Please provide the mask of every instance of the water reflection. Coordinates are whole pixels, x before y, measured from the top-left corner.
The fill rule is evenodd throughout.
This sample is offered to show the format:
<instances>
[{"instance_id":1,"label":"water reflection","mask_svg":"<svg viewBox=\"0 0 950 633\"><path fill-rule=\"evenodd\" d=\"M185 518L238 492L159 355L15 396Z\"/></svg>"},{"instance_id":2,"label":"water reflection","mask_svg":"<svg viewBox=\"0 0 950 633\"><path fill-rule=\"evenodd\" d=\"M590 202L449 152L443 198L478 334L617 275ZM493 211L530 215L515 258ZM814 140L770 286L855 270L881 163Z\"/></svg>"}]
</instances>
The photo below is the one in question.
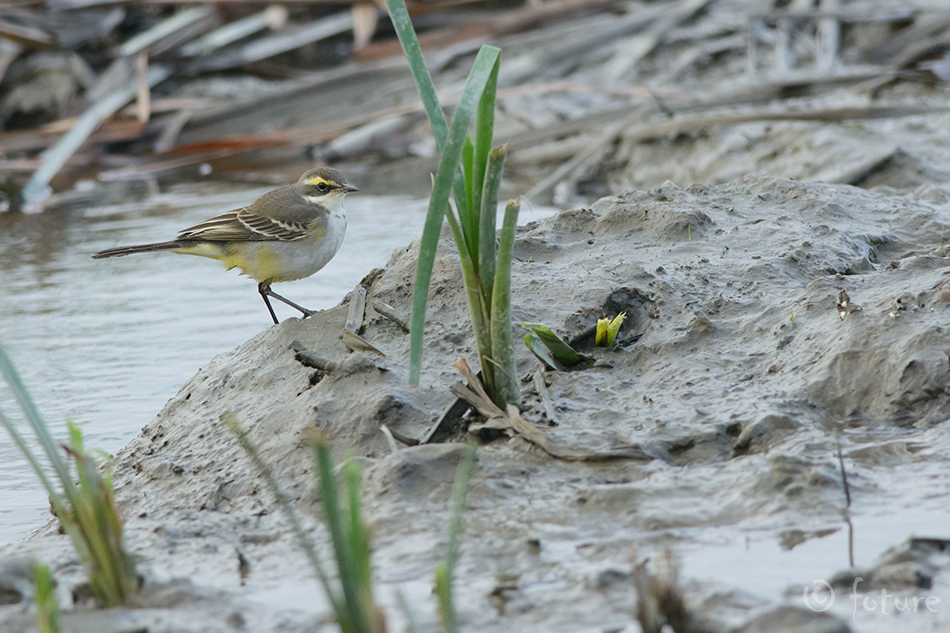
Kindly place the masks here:
<instances>
[{"instance_id":1,"label":"water reflection","mask_svg":"<svg viewBox=\"0 0 950 633\"><path fill-rule=\"evenodd\" d=\"M40 281L56 269L49 268L55 263L57 255L66 249L68 242L68 234L71 223L71 212L64 210L55 210L48 214L40 215L17 215L4 214L0 215L0 269L6 278L7 273L23 266L29 266L32 273L36 275L35 281Z\"/></svg>"}]
</instances>

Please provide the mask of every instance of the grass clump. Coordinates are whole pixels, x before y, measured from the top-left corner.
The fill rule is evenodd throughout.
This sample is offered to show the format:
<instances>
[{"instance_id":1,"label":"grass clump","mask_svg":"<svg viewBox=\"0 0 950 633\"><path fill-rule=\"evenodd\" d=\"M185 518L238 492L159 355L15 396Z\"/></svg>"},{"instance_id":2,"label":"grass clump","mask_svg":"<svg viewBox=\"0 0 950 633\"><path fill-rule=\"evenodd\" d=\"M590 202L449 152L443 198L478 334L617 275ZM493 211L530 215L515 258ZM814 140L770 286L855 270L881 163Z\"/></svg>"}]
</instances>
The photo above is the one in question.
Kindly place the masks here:
<instances>
[{"instance_id":1,"label":"grass clump","mask_svg":"<svg viewBox=\"0 0 950 633\"><path fill-rule=\"evenodd\" d=\"M100 607L109 607L125 603L138 590L139 584L133 560L124 547L121 520L116 506L111 477L100 473L96 459L84 449L81 432L75 424L69 423L70 444L61 446L76 465L78 483L74 482L69 466L4 349L0 345L0 370L38 440L52 469L52 475L32 451L12 420L0 409L0 420L31 465L47 492L54 513L59 519L63 530L70 538L86 571L92 593Z\"/></svg>"},{"instance_id":2,"label":"grass clump","mask_svg":"<svg viewBox=\"0 0 950 633\"><path fill-rule=\"evenodd\" d=\"M37 633L59 633L59 610L55 587L49 567L39 564L34 567L35 601L37 612Z\"/></svg>"},{"instance_id":3,"label":"grass clump","mask_svg":"<svg viewBox=\"0 0 950 633\"><path fill-rule=\"evenodd\" d=\"M419 385L427 298L439 235L444 218L448 220L459 254L472 325L478 349L483 381L492 400L501 407L510 404L520 405L520 385L515 371L510 316L510 271L515 229L521 202L509 202L506 207L499 244L495 240L498 196L507 146L492 148L496 91L501 49L485 45L479 50L451 120L447 123L421 52L404 0L387 0L390 16L418 87L441 157L435 178L422 237L413 298L410 359L410 383ZM474 137L466 136L474 120Z\"/></svg>"},{"instance_id":4,"label":"grass clump","mask_svg":"<svg viewBox=\"0 0 950 633\"><path fill-rule=\"evenodd\" d=\"M333 609L335 618L343 633L383 633L386 629L384 614L375 602L373 592L370 533L362 512L360 468L351 458L343 464L341 476L335 475L330 449L324 434L315 434L313 448L323 517L331 538L337 577L333 578L326 572L308 532L303 527L293 506L247 433L232 413L221 414L221 420L235 435L270 490L289 523L299 545L307 557ZM467 490L474 467L476 452L474 446L467 446L460 462L452 492L446 559L436 567L434 592L438 598L439 613L445 633L458 633L453 587ZM408 630L414 633L418 631L412 611L399 593L400 602L408 621Z\"/></svg>"},{"instance_id":5,"label":"grass clump","mask_svg":"<svg viewBox=\"0 0 950 633\"><path fill-rule=\"evenodd\" d=\"M331 536L338 578L333 580L326 572L312 540L303 527L291 502L280 488L272 471L262 459L259 452L247 433L232 413L221 414L221 420L234 434L264 480L291 526L299 545L308 559L331 605L337 622L343 633L382 633L385 629L383 615L373 600L370 555L369 532L362 515L362 506L360 498L360 469L352 458L344 464L342 482L334 475L329 446L322 434L315 435L313 448L324 520ZM338 489L343 488L342 500Z\"/></svg>"}]
</instances>

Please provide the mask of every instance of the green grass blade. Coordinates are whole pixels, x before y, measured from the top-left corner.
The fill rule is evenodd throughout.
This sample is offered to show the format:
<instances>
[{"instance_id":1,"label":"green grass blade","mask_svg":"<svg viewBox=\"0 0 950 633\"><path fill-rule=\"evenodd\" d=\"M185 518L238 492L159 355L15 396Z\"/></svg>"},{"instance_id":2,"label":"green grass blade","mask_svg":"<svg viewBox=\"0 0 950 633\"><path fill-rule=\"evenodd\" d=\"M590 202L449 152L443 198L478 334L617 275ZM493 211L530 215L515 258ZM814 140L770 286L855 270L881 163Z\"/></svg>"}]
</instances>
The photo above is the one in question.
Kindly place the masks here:
<instances>
[{"instance_id":1,"label":"green grass blade","mask_svg":"<svg viewBox=\"0 0 950 633\"><path fill-rule=\"evenodd\" d=\"M442 153L448 132L447 120L438 100L434 85L425 63L418 40L412 25L404 0L387 0L387 5L394 28L410 67L435 139L438 151ZM458 209L464 205L464 190L463 181L457 179L452 190Z\"/></svg>"},{"instance_id":2,"label":"green grass blade","mask_svg":"<svg viewBox=\"0 0 950 633\"><path fill-rule=\"evenodd\" d=\"M500 64L500 55L494 66L478 105L475 123L475 149L473 178L474 184L474 195L472 207L476 213L484 214L486 206L482 201L486 178L486 173L492 146L497 84L497 80ZM491 206L491 226L495 225L496 206ZM479 240L484 239L485 233L480 230ZM487 280L491 280L492 276L485 277L480 270L480 275ZM494 227L491 232L491 239L494 244ZM485 216L480 215L480 226Z\"/></svg>"},{"instance_id":3,"label":"green grass blade","mask_svg":"<svg viewBox=\"0 0 950 633\"><path fill-rule=\"evenodd\" d=\"M413 299L413 314L411 328L410 383L418 386L421 372L422 341L429 284L443 215L448 214L451 225L453 220L446 195L444 204L441 192L437 198L435 185L423 233ZM438 147L444 158L447 139L452 135L447 125L430 76L424 62L418 42L403 0L387 0L390 15L420 93ZM477 261L469 268L462 253L467 250L473 258L477 258L477 235L466 228L472 226L468 210L472 208L466 186L471 177L466 180L463 170L457 167L457 159L444 168L440 163L440 174L450 167L454 174L450 187L460 216L459 221L452 225L453 234L462 257L467 289L482 286L477 274ZM489 317L487 301L472 302L471 290L469 296L473 324L480 350L489 350L490 338L487 325ZM459 117L459 109L467 110L472 99L481 101L484 88L472 97L466 95L484 52L494 53L494 59L490 61L490 67L497 67L498 50L491 47L483 47L469 76L453 121ZM471 249L466 244L466 232L471 237ZM478 191L472 183L472 198ZM490 76L484 85L496 80ZM462 133L468 129L467 123ZM443 182L438 188L445 187Z\"/></svg>"},{"instance_id":4,"label":"green grass blade","mask_svg":"<svg viewBox=\"0 0 950 633\"><path fill-rule=\"evenodd\" d=\"M10 386L57 474L63 493L54 488L53 483L10 419L0 411L0 421L26 457L49 494L50 501L64 531L68 534L87 573L93 593L102 606L113 606L124 603L139 589L133 561L124 548L122 540L122 526L115 503L111 480L100 475L95 459L84 450L81 432L77 425L69 423L70 446L64 447L76 462L79 484L75 484L67 464L6 353L0 347L0 369Z\"/></svg>"},{"instance_id":5,"label":"green grass blade","mask_svg":"<svg viewBox=\"0 0 950 633\"><path fill-rule=\"evenodd\" d=\"M45 470L24 440L11 420L0 409L0 422L7 430L22 453L27 459L49 495L51 503L57 512L57 507L64 508L61 495L46 475Z\"/></svg>"},{"instance_id":6,"label":"green grass blade","mask_svg":"<svg viewBox=\"0 0 950 633\"><path fill-rule=\"evenodd\" d=\"M0 344L0 371L10 386L15 398L22 409L41 444L60 481L67 499L71 499L75 494L75 488L67 466L55 442L49 432L43 419L22 382L12 362Z\"/></svg>"},{"instance_id":7,"label":"green grass blade","mask_svg":"<svg viewBox=\"0 0 950 633\"><path fill-rule=\"evenodd\" d=\"M509 202L506 207L499 243L491 306L491 325L492 357L496 366L495 377L495 392L489 392L496 404L503 408L507 404L521 405L520 384L516 371L512 338L511 307L510 291L512 255L520 204L519 200Z\"/></svg>"},{"instance_id":8,"label":"green grass blade","mask_svg":"<svg viewBox=\"0 0 950 633\"><path fill-rule=\"evenodd\" d=\"M49 567L38 563L34 568L35 594L35 601L37 609L37 633L59 633L59 607L54 585Z\"/></svg>"},{"instance_id":9,"label":"green grass blade","mask_svg":"<svg viewBox=\"0 0 950 633\"><path fill-rule=\"evenodd\" d=\"M508 148L507 144L489 151L484 179L483 190L480 199L478 269L480 278L487 280L494 284L497 253L495 234L498 197L506 155ZM487 304L491 307L493 293L492 286L483 289Z\"/></svg>"},{"instance_id":10,"label":"green grass blade","mask_svg":"<svg viewBox=\"0 0 950 633\"><path fill-rule=\"evenodd\" d=\"M458 559L459 543L463 525L463 517L470 479L474 470L476 455L476 450L474 446L467 444L457 470L451 497L451 510L449 530L449 537L446 560L450 573L453 573Z\"/></svg>"},{"instance_id":11,"label":"green grass blade","mask_svg":"<svg viewBox=\"0 0 950 633\"><path fill-rule=\"evenodd\" d=\"M478 276L483 282L482 293L486 308L490 313L492 294L491 285L494 279L495 243L495 230L497 210L497 193L501 178L502 159L501 164L492 165L492 143L495 111L495 101L500 60L500 55L494 66L476 110L474 160L472 172L473 188L472 211L476 218L473 222L473 232L477 229L477 237L471 241L473 254L478 258L477 266ZM498 169L497 176L490 175L494 168ZM490 201L485 199L486 195L494 200ZM485 374L485 363L482 368ZM490 183L490 177L495 179Z\"/></svg>"},{"instance_id":12,"label":"green grass blade","mask_svg":"<svg viewBox=\"0 0 950 633\"><path fill-rule=\"evenodd\" d=\"M387 0L387 5L392 22L398 38L409 63L411 72L416 83L439 150L442 151L448 132L448 127L444 113L441 107L430 75L423 58L420 46L409 16L404 0Z\"/></svg>"},{"instance_id":13,"label":"green grass blade","mask_svg":"<svg viewBox=\"0 0 950 633\"><path fill-rule=\"evenodd\" d=\"M442 562L437 564L435 571L435 583L434 592L438 599L438 603L439 613L442 624L442 629L444 633L456 633L458 629L457 622L457 616L454 606L454 599L453 595L451 577L446 563Z\"/></svg>"},{"instance_id":14,"label":"green grass blade","mask_svg":"<svg viewBox=\"0 0 950 633\"><path fill-rule=\"evenodd\" d=\"M442 206L438 208L434 207L435 199L435 192L433 192L420 244L420 250L413 293L412 312L410 324L410 385L419 386L421 374L422 345L428 294L442 220L446 209L447 201L443 201Z\"/></svg>"},{"instance_id":15,"label":"green grass blade","mask_svg":"<svg viewBox=\"0 0 950 633\"><path fill-rule=\"evenodd\" d=\"M364 615L369 631L376 631L379 620L376 616L377 609L373 597L370 552L369 533L362 515L360 468L355 460L349 459L345 464L343 470L348 501L347 508L349 521L348 532L348 547L354 558L357 586L360 602L357 608Z\"/></svg>"},{"instance_id":16,"label":"green grass blade","mask_svg":"<svg viewBox=\"0 0 950 633\"><path fill-rule=\"evenodd\" d=\"M349 523L348 529L350 548L356 555L358 583L364 587L370 584L369 537L362 519L361 500L361 479L359 465L352 459L348 459L344 466L345 487L347 494L347 508Z\"/></svg>"},{"instance_id":17,"label":"green grass blade","mask_svg":"<svg viewBox=\"0 0 950 633\"><path fill-rule=\"evenodd\" d=\"M291 526L292 531L299 545L308 559L314 572L324 589L325 593L335 613L339 614L345 612L345 607L341 598L335 590L323 568L317 555L316 548L307 531L305 531L290 501L278 484L272 471L262 459L258 450L245 429L241 425L234 414L227 412L220 415L220 420L233 434L252 462L259 475L264 481Z\"/></svg>"},{"instance_id":18,"label":"green grass blade","mask_svg":"<svg viewBox=\"0 0 950 633\"><path fill-rule=\"evenodd\" d=\"M462 173L464 177L465 191L465 203L458 209L460 218L467 234L469 232L468 225L468 216L471 212L473 208L473 189L474 181L472 177L473 171L473 163L475 156L475 149L471 137L467 135L462 154Z\"/></svg>"},{"instance_id":19,"label":"green grass blade","mask_svg":"<svg viewBox=\"0 0 950 633\"><path fill-rule=\"evenodd\" d=\"M472 121L479 98L487 83L500 51L496 47L483 46L477 56L467 80L451 123L434 184L420 247L419 261L413 295L413 309L411 327L410 370L410 383L417 386L420 382L423 335L427 298L439 235L443 217L448 206L448 199L455 181L467 131Z\"/></svg>"},{"instance_id":20,"label":"green grass blade","mask_svg":"<svg viewBox=\"0 0 950 633\"><path fill-rule=\"evenodd\" d=\"M350 550L346 533L345 521L340 503L336 478L333 472L333 464L329 446L324 442L317 442L314 447L314 453L319 479L320 502L324 512L324 519L330 533L338 568L341 588L345 606L344 617L337 617L343 632L354 631L368 631L365 615L359 608L360 602L360 592L357 579L359 575L358 566L354 559L354 553Z\"/></svg>"},{"instance_id":21,"label":"green grass blade","mask_svg":"<svg viewBox=\"0 0 950 633\"><path fill-rule=\"evenodd\" d=\"M450 503L450 518L447 551L445 562L437 565L435 575L435 591L439 600L439 610L445 633L454 633L458 632L457 617L454 605L453 584L459 549L459 541L463 526L463 516L469 484L474 467L476 454L475 446L467 445L457 470Z\"/></svg>"},{"instance_id":22,"label":"green grass blade","mask_svg":"<svg viewBox=\"0 0 950 633\"><path fill-rule=\"evenodd\" d=\"M69 516L60 516L78 551L85 549L88 554L83 562L87 566L91 588L102 606L108 607L126 603L138 589L138 581L133 560L124 547L122 535L122 524L115 502L115 497L110 478L101 477L97 461L92 455L84 450L81 429L70 421L69 426L72 443L67 450L76 463L79 482L79 496L71 504Z\"/></svg>"},{"instance_id":23,"label":"green grass blade","mask_svg":"<svg viewBox=\"0 0 950 633\"><path fill-rule=\"evenodd\" d=\"M462 155L462 173L465 197L464 202L461 206L457 205L458 214L467 251L473 254L478 253L478 210L474 205L476 182L473 176L474 171L478 167L472 163L475 159L475 148L471 137L466 137Z\"/></svg>"},{"instance_id":24,"label":"green grass blade","mask_svg":"<svg viewBox=\"0 0 950 633\"><path fill-rule=\"evenodd\" d=\"M477 265L472 256L468 251L458 223L453 214L447 213L447 218L459 251L459 256L465 289L468 301L470 319L479 352L479 362L483 369L482 381L486 386L493 385L493 371L494 367L483 359L483 354L487 355L491 348L490 317L490 308L484 300L484 295L481 288L481 281L477 274Z\"/></svg>"}]
</instances>

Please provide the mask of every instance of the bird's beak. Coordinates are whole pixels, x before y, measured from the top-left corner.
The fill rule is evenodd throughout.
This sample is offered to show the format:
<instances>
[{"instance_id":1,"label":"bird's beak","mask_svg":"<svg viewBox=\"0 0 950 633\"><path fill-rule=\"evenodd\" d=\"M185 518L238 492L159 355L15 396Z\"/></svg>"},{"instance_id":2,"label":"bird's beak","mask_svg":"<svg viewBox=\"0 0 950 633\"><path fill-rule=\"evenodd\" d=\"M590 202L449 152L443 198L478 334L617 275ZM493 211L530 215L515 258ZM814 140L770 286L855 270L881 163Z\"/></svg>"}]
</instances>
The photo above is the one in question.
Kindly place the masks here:
<instances>
[{"instance_id":1,"label":"bird's beak","mask_svg":"<svg viewBox=\"0 0 950 633\"><path fill-rule=\"evenodd\" d=\"M342 193L346 194L347 193L355 192L359 191L359 189L353 185L347 184L342 187Z\"/></svg>"}]
</instances>

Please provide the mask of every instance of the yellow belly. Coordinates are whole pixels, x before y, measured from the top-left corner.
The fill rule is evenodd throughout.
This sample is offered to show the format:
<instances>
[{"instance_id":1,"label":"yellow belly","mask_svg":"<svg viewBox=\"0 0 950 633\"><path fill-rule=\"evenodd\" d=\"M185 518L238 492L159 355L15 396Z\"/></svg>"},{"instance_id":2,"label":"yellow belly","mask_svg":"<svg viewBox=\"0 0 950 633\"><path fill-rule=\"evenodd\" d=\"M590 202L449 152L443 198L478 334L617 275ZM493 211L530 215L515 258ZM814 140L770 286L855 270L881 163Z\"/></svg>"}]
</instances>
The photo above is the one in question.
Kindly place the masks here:
<instances>
[{"instance_id":1,"label":"yellow belly","mask_svg":"<svg viewBox=\"0 0 950 633\"><path fill-rule=\"evenodd\" d=\"M282 259L275 249L268 249L264 248L250 249L246 248L242 245L230 245L220 259L227 269L240 268L244 274L260 282L268 283L291 280L287 278L287 273L282 265ZM301 278L296 276L291 279Z\"/></svg>"},{"instance_id":2,"label":"yellow belly","mask_svg":"<svg viewBox=\"0 0 950 633\"><path fill-rule=\"evenodd\" d=\"M331 233L309 236L293 241L221 242L203 242L187 248L178 249L176 252L211 258L221 261L228 269L239 268L246 275L264 284L301 279L310 276L325 266L336 253L342 241L344 225L342 229Z\"/></svg>"}]
</instances>

